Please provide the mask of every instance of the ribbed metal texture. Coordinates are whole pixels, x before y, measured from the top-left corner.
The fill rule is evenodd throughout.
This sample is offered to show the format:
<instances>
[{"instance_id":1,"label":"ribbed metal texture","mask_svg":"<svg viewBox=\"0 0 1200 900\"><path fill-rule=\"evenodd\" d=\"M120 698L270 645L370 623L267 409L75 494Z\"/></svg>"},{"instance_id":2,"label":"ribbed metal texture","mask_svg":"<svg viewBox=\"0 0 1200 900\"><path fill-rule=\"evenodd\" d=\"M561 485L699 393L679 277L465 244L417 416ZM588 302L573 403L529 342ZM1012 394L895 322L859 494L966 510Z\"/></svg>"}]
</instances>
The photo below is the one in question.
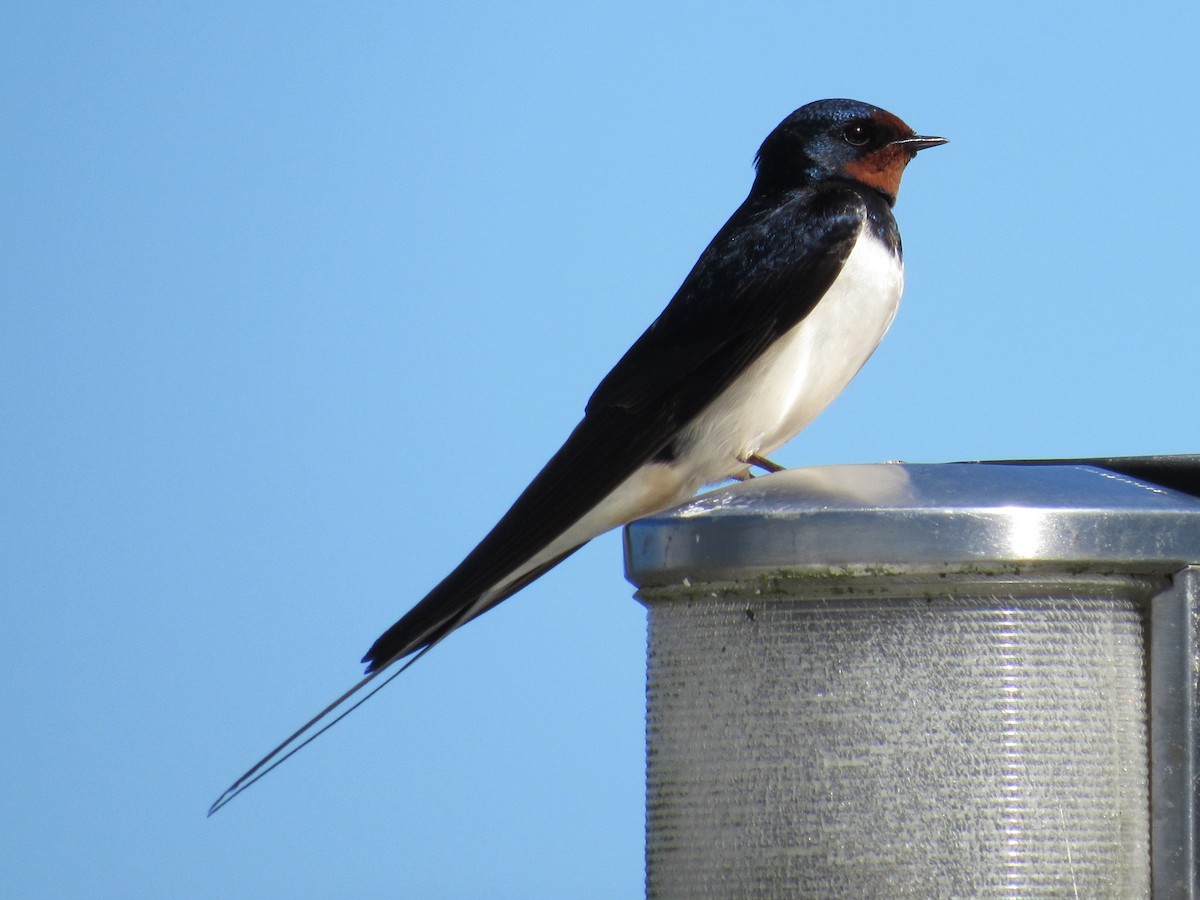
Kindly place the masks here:
<instances>
[{"instance_id":1,"label":"ribbed metal texture","mask_svg":"<svg viewBox=\"0 0 1200 900\"><path fill-rule=\"evenodd\" d=\"M641 591L650 612L648 699L647 887L650 897L987 898L1053 897L1136 898L1150 895L1144 603L1156 586L1125 577L972 578L955 585L953 576L905 586L861 576L829 576L737 587L696 585Z\"/></svg>"}]
</instances>

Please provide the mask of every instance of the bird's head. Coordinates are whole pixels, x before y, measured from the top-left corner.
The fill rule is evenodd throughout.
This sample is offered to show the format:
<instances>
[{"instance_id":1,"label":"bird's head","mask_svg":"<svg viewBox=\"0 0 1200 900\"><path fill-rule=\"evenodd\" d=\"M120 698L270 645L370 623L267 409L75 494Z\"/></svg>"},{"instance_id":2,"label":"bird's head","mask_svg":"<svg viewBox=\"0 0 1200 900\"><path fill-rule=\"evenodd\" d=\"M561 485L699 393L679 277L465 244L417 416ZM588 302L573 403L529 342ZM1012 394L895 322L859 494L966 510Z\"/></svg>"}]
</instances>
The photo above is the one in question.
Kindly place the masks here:
<instances>
[{"instance_id":1,"label":"bird's head","mask_svg":"<svg viewBox=\"0 0 1200 900\"><path fill-rule=\"evenodd\" d=\"M919 150L947 143L945 138L918 135L898 117L882 109L857 101L841 99L815 101L797 109L767 136L756 157L756 190L771 192L794 189L822 179L851 179L882 193L891 205L895 202L904 168Z\"/></svg>"}]
</instances>

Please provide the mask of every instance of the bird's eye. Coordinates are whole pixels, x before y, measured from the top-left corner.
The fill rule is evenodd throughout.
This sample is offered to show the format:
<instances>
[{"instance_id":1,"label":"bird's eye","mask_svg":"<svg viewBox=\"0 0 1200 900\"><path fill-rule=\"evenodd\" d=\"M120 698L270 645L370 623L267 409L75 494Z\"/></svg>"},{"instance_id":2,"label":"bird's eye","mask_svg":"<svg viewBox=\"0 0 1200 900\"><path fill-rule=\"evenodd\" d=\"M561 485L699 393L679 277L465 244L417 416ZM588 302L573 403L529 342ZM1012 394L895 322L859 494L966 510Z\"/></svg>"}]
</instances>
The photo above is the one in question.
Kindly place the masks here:
<instances>
[{"instance_id":1,"label":"bird's eye","mask_svg":"<svg viewBox=\"0 0 1200 900\"><path fill-rule=\"evenodd\" d=\"M861 124L854 124L846 127L843 132L843 139L851 145L860 147L866 145L870 139L870 135L867 128Z\"/></svg>"}]
</instances>

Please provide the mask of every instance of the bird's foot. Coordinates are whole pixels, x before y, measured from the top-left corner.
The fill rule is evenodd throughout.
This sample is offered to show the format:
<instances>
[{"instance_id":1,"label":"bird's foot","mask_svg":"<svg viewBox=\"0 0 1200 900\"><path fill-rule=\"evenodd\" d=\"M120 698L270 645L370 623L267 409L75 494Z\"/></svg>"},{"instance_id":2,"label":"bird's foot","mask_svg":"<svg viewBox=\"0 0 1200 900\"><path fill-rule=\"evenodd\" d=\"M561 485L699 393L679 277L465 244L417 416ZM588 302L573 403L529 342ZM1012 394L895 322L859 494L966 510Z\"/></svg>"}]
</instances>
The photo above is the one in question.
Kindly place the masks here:
<instances>
[{"instance_id":1,"label":"bird's foot","mask_svg":"<svg viewBox=\"0 0 1200 900\"><path fill-rule=\"evenodd\" d=\"M739 481L745 481L752 480L754 477L750 470L750 466L748 465L730 473L729 477L734 480Z\"/></svg>"},{"instance_id":2,"label":"bird's foot","mask_svg":"<svg viewBox=\"0 0 1200 900\"><path fill-rule=\"evenodd\" d=\"M759 468L769 473L773 473L783 471L784 467L758 454L751 454L743 458L739 458L739 461L751 466Z\"/></svg>"}]
</instances>

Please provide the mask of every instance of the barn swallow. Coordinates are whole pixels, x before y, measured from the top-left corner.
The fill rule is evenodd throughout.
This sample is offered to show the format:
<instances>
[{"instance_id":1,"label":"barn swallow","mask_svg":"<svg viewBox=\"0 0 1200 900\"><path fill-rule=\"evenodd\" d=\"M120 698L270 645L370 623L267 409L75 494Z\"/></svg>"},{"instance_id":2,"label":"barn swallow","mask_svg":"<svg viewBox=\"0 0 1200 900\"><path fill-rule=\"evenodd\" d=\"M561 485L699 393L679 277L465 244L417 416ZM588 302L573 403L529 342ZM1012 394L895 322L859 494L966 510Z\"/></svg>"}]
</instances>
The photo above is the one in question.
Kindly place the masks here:
<instances>
[{"instance_id":1,"label":"barn swallow","mask_svg":"<svg viewBox=\"0 0 1200 900\"><path fill-rule=\"evenodd\" d=\"M376 640L365 655L366 676L241 777L212 806L210 814L343 717L450 633L531 583L598 534L686 500L700 488L732 477L748 477L750 466L772 470L768 455L798 433L838 395L877 347L894 318L903 288L901 241L892 211L904 169L918 151L945 143L945 138L918 135L894 114L854 100L831 99L807 104L789 115L762 143L755 160L756 174L749 195L707 247L669 304L595 389L580 424L492 530L448 576ZM391 676L364 693L366 686L402 660Z\"/></svg>"}]
</instances>

